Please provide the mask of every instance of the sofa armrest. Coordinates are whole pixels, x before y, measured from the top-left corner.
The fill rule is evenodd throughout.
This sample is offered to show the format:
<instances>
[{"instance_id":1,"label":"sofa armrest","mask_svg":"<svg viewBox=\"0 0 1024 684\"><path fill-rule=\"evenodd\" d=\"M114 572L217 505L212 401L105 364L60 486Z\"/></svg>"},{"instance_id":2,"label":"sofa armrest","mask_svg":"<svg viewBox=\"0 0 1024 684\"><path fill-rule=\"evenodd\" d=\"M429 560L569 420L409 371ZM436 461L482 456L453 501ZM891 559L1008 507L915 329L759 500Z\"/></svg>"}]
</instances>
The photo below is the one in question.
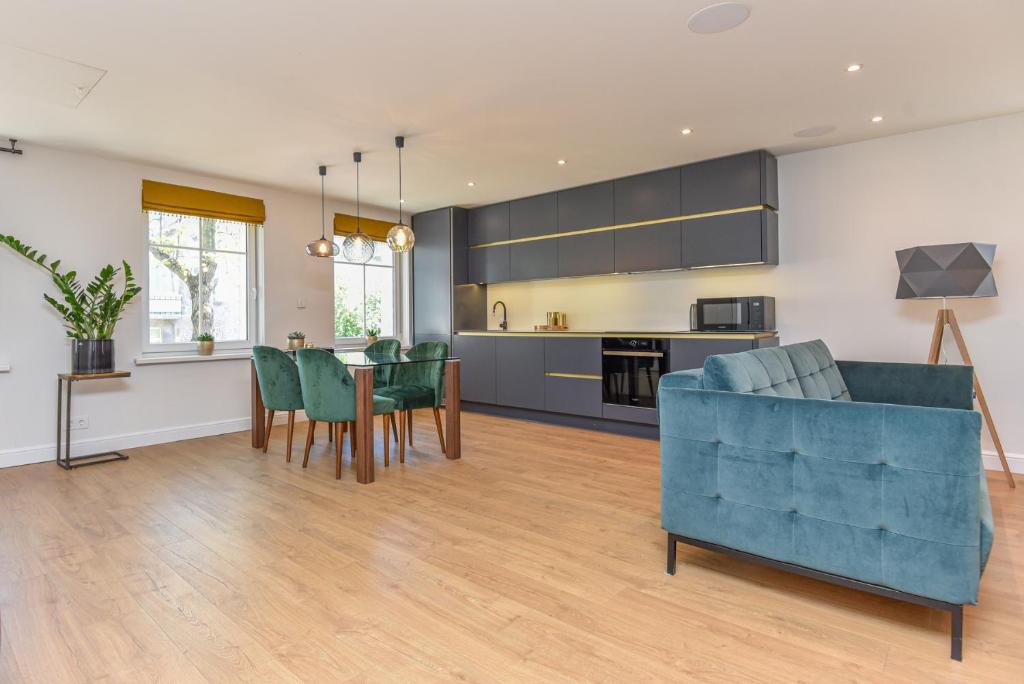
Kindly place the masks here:
<instances>
[{"instance_id":1,"label":"sofa armrest","mask_svg":"<svg viewBox=\"0 0 1024 684\"><path fill-rule=\"evenodd\" d=\"M659 392L663 527L673 533L959 605L976 601L983 558L991 541L981 530L987 500L981 484L980 415L975 411L873 403L831 401L664 387Z\"/></svg>"},{"instance_id":2,"label":"sofa armrest","mask_svg":"<svg viewBox=\"0 0 1024 684\"><path fill-rule=\"evenodd\" d=\"M853 401L861 402L969 410L973 410L973 367L968 366L849 361L836 361L837 365Z\"/></svg>"},{"instance_id":3,"label":"sofa armrest","mask_svg":"<svg viewBox=\"0 0 1024 684\"><path fill-rule=\"evenodd\" d=\"M678 371L669 373L662 375L659 384L659 388L701 389L703 389L703 369L692 369L690 370Z\"/></svg>"}]
</instances>

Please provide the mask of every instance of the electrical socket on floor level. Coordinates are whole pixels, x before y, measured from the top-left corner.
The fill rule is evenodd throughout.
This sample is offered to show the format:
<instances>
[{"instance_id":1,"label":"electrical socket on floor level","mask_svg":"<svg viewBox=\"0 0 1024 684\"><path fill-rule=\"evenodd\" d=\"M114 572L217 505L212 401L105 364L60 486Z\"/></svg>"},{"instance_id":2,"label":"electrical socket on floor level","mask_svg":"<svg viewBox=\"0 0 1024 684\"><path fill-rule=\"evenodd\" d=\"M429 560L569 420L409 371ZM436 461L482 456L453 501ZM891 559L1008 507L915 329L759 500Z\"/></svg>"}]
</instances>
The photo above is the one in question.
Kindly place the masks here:
<instances>
[{"instance_id":1,"label":"electrical socket on floor level","mask_svg":"<svg viewBox=\"0 0 1024 684\"><path fill-rule=\"evenodd\" d=\"M71 430L83 430L89 428L89 416L71 416Z\"/></svg>"}]
</instances>

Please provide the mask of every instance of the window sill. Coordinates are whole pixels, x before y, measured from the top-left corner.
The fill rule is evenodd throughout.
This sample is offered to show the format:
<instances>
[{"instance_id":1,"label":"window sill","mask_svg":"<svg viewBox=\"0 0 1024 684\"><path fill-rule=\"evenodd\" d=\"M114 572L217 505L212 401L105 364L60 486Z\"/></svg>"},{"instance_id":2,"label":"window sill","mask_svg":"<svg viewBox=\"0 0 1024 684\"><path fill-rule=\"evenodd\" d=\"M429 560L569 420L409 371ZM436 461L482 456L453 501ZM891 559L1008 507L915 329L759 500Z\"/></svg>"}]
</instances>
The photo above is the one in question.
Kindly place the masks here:
<instances>
[{"instance_id":1,"label":"window sill","mask_svg":"<svg viewBox=\"0 0 1024 684\"><path fill-rule=\"evenodd\" d=\"M163 354L144 355L134 359L135 366L205 362L244 360L251 359L252 355L251 350L232 350L207 356L203 356L195 353Z\"/></svg>"}]
</instances>

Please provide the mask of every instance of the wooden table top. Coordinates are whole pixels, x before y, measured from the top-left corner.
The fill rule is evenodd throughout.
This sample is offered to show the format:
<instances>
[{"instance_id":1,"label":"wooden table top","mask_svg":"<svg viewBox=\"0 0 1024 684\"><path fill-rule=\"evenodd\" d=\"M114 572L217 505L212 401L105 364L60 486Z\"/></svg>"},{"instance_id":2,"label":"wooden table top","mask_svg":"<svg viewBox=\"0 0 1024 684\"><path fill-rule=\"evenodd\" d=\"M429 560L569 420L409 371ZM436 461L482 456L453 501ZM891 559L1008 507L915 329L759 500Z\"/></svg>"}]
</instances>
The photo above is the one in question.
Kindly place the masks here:
<instances>
[{"instance_id":1,"label":"wooden table top","mask_svg":"<svg viewBox=\"0 0 1024 684\"><path fill-rule=\"evenodd\" d=\"M115 371L108 373L80 374L70 373L64 373L58 374L59 378L69 381L75 381L118 378L126 378L131 376L131 372L127 371Z\"/></svg>"}]
</instances>

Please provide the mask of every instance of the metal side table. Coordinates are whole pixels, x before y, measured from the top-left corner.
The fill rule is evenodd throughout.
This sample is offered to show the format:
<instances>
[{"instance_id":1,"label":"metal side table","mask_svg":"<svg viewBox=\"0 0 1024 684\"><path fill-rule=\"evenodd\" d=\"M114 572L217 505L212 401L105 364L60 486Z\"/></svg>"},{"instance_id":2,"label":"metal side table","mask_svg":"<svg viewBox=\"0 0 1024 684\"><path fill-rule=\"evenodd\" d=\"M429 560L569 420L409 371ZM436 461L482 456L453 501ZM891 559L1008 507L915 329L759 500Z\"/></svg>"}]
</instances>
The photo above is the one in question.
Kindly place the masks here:
<instances>
[{"instance_id":1,"label":"metal side table","mask_svg":"<svg viewBox=\"0 0 1024 684\"><path fill-rule=\"evenodd\" d=\"M81 381L120 378L126 378L131 376L130 372L122 371L118 372L93 374L74 374L70 373L58 374L57 439L57 449L56 464L66 470L91 465L116 461L128 460L128 456L116 451L99 453L85 456L71 457L71 400L73 383ZM63 445L61 433L62 425L62 415L64 419L64 426L65 437Z\"/></svg>"}]
</instances>

